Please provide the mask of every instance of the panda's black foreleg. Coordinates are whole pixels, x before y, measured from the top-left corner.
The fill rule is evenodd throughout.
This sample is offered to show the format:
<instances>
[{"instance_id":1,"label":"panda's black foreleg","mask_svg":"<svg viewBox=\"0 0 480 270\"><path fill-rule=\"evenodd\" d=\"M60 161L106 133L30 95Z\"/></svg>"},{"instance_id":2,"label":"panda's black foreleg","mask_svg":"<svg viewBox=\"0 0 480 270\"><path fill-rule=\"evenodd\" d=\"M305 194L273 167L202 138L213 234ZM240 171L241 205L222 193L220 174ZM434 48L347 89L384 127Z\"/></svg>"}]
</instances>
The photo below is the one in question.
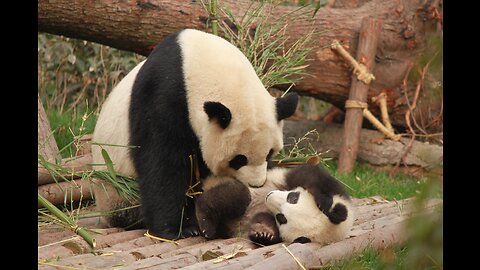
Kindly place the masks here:
<instances>
[{"instance_id":1,"label":"panda's black foreleg","mask_svg":"<svg viewBox=\"0 0 480 270\"><path fill-rule=\"evenodd\" d=\"M245 212L251 200L250 192L245 185L236 180L232 179L231 181L224 182L219 184L197 196L196 205L196 217L201 234L207 238L211 239L219 237L227 238L232 236L222 234L222 232L226 232L225 228L219 228L228 221L242 216Z\"/></svg>"},{"instance_id":2,"label":"panda's black foreleg","mask_svg":"<svg viewBox=\"0 0 480 270\"><path fill-rule=\"evenodd\" d=\"M280 234L276 223L275 218L271 213L267 212L260 212L255 215L250 222L250 228L248 234L249 238L254 242L263 245L270 245L281 242Z\"/></svg>"},{"instance_id":3,"label":"panda's black foreleg","mask_svg":"<svg viewBox=\"0 0 480 270\"><path fill-rule=\"evenodd\" d=\"M186 204L183 215L184 215L182 230L181 234L185 237L193 236L197 236L201 234L199 230L198 225L195 214L195 201L192 197L192 199L188 198Z\"/></svg>"},{"instance_id":4,"label":"panda's black foreleg","mask_svg":"<svg viewBox=\"0 0 480 270\"><path fill-rule=\"evenodd\" d=\"M187 159L186 155L182 155L180 151L176 152L172 150L164 149L164 151L171 154L163 160L158 150L154 155L145 150L145 155L137 159L136 165L140 190L142 216L146 226L150 233L156 236L172 240L193 235L196 227L195 219L185 220L194 209L194 202L186 204L186 193L188 176L186 170L178 169L184 167L187 163Z\"/></svg>"}]
</instances>

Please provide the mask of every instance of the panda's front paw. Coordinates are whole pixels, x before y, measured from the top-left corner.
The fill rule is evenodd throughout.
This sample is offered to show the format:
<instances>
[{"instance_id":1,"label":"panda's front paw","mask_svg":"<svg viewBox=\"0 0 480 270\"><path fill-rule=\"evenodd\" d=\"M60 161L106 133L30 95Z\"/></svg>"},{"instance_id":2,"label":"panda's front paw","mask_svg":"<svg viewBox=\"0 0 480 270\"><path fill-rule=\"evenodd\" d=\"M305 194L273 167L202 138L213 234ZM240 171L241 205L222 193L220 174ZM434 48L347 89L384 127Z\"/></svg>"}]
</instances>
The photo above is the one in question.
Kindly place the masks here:
<instances>
[{"instance_id":1,"label":"panda's front paw","mask_svg":"<svg viewBox=\"0 0 480 270\"><path fill-rule=\"evenodd\" d=\"M212 239L216 238L216 227L210 221L206 220L202 221L204 222L199 222L199 226L201 235L208 239Z\"/></svg>"},{"instance_id":2,"label":"panda's front paw","mask_svg":"<svg viewBox=\"0 0 480 270\"><path fill-rule=\"evenodd\" d=\"M213 219L210 218L206 215L199 215L197 220L199 229L201 235L208 239L213 239L216 237L217 231L217 222Z\"/></svg>"},{"instance_id":3,"label":"panda's front paw","mask_svg":"<svg viewBox=\"0 0 480 270\"><path fill-rule=\"evenodd\" d=\"M183 228L182 229L182 235L185 239L186 237L199 236L200 234L200 232L198 226L194 225L190 225Z\"/></svg>"},{"instance_id":4,"label":"panda's front paw","mask_svg":"<svg viewBox=\"0 0 480 270\"><path fill-rule=\"evenodd\" d=\"M256 243L263 245L270 245L281 242L281 238L279 236L278 230L275 229L270 226L266 226L265 224L259 223L255 223L257 224L252 224L248 235L250 239L251 240Z\"/></svg>"}]
</instances>

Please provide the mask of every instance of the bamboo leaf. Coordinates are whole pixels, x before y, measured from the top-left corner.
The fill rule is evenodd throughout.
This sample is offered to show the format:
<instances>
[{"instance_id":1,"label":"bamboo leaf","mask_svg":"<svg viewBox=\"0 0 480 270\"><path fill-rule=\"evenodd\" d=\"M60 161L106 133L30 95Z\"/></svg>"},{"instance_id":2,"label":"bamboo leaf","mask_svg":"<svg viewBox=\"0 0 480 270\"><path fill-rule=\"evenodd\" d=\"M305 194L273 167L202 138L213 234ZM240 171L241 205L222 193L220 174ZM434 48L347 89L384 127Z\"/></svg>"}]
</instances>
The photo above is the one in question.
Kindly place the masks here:
<instances>
[{"instance_id":1,"label":"bamboo leaf","mask_svg":"<svg viewBox=\"0 0 480 270\"><path fill-rule=\"evenodd\" d=\"M111 175L113 179L116 179L116 173L113 166L113 163L106 150L104 149L103 148L101 152L106 164L107 168Z\"/></svg>"}]
</instances>

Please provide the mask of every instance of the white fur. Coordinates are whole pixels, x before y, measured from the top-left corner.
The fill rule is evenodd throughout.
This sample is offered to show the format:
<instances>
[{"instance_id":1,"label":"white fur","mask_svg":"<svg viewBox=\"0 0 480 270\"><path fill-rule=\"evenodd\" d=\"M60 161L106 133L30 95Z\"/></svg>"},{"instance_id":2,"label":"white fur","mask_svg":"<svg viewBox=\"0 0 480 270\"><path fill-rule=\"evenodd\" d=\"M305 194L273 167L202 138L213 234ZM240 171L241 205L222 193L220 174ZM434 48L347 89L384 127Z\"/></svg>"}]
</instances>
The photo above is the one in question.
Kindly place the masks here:
<instances>
[{"instance_id":1,"label":"white fur","mask_svg":"<svg viewBox=\"0 0 480 270\"><path fill-rule=\"evenodd\" d=\"M98 145L92 144L92 157L95 170L106 170L106 166L101 164L106 164L101 153L102 148L106 150L112 160L116 171L131 177L135 177L136 175L129 153L129 148L121 146L128 146L129 138L129 113L131 92L135 78L139 70L143 65L145 61L141 61L133 70L129 72L111 92L105 101L102 106L101 112L98 117L94 132L92 136L92 141L101 144L120 145L118 146Z\"/></svg>"},{"instance_id":2,"label":"white fur","mask_svg":"<svg viewBox=\"0 0 480 270\"><path fill-rule=\"evenodd\" d=\"M188 29L179 34L179 42L182 48L183 64L190 122L199 139L204 160L214 175L227 176L232 176L252 186L261 186L265 182L266 164L265 158L272 147L276 153L283 147L282 122L277 122L275 100L267 91L256 74L250 62L235 46L220 37L195 30ZM207 101L220 102L232 112L232 120L227 129L223 130L214 123L209 123L207 114L203 110L203 104ZM236 154L244 154L248 159L248 165L241 168L237 171L229 168L228 163Z\"/></svg>"},{"instance_id":3,"label":"white fur","mask_svg":"<svg viewBox=\"0 0 480 270\"><path fill-rule=\"evenodd\" d=\"M339 241L345 238L353 223L353 215L351 205L349 201L337 195L334 195L332 207L337 203L342 203L347 207L348 213L347 219L339 224L335 224L331 223L327 216L318 208L312 195L301 186L292 191L300 192L299 201L295 204L287 203L287 196L290 191L284 191L276 190L269 193L266 199L266 204L269 210L274 214L282 213L287 219L287 224L278 224L281 237L286 242L292 242L297 238L303 236L308 238L313 242L324 244Z\"/></svg>"},{"instance_id":4,"label":"white fur","mask_svg":"<svg viewBox=\"0 0 480 270\"><path fill-rule=\"evenodd\" d=\"M143 61L127 74L111 92L105 101L102 106L101 112L98 117L94 132L92 136L92 142L102 144L110 144L108 145L101 145L92 144L92 156L93 168L96 170L107 170L104 159L101 153L102 148L106 150L113 163L115 170L120 173L132 177L137 177L129 153L129 148L123 146L128 146L129 138L129 117L130 99L132 87L137 74L139 70L145 61ZM124 201L113 186L104 181L94 180L94 184L92 188L96 204L98 210L103 211L111 210ZM110 145L120 145L118 146L108 146Z\"/></svg>"}]
</instances>

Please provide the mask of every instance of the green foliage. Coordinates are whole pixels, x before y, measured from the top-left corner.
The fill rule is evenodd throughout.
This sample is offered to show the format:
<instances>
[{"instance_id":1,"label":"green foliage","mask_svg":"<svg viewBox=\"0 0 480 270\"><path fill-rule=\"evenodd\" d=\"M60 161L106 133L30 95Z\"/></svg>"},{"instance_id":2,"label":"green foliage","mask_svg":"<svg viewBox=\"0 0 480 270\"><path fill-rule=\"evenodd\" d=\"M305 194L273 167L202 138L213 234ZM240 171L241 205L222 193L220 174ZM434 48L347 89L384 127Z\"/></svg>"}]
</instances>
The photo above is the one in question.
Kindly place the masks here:
<instances>
[{"instance_id":1,"label":"green foliage","mask_svg":"<svg viewBox=\"0 0 480 270\"><path fill-rule=\"evenodd\" d=\"M79 105L85 104L85 100L89 101L91 108L99 108L107 95L116 84L137 64L144 58L133 53L111 48L107 46L85 41L47 34L38 34L38 91L47 113L55 107L62 114L64 110L71 110Z\"/></svg>"},{"instance_id":2,"label":"green foliage","mask_svg":"<svg viewBox=\"0 0 480 270\"><path fill-rule=\"evenodd\" d=\"M109 92L131 69L145 58L133 53L119 50L95 43L47 34L38 34L38 91L47 115L59 149L65 149L61 153L64 158L72 156L74 137L92 133L96 122L96 115Z\"/></svg>"},{"instance_id":3,"label":"green foliage","mask_svg":"<svg viewBox=\"0 0 480 270\"><path fill-rule=\"evenodd\" d=\"M86 105L72 108L74 109L61 112L57 107L53 107L48 114L49 121L53 132L53 135L63 158L75 156L74 149L75 140L84 135L93 133L96 121L94 114L94 109L89 109Z\"/></svg>"},{"instance_id":4,"label":"green foliage","mask_svg":"<svg viewBox=\"0 0 480 270\"><path fill-rule=\"evenodd\" d=\"M288 24L300 18L307 18L307 13L312 11L299 8L294 11L277 18L272 18L272 12L268 7L265 2L258 3L253 2L242 17L238 18L226 7L221 7L222 14L227 17L229 21L221 21L220 25L220 29L226 39L239 48L246 56L252 64L257 74L267 89L275 85L292 85L306 75L305 70L308 60L306 55L313 50L310 41L319 34L312 28L310 32L296 40L292 40L286 32Z\"/></svg>"}]
</instances>

